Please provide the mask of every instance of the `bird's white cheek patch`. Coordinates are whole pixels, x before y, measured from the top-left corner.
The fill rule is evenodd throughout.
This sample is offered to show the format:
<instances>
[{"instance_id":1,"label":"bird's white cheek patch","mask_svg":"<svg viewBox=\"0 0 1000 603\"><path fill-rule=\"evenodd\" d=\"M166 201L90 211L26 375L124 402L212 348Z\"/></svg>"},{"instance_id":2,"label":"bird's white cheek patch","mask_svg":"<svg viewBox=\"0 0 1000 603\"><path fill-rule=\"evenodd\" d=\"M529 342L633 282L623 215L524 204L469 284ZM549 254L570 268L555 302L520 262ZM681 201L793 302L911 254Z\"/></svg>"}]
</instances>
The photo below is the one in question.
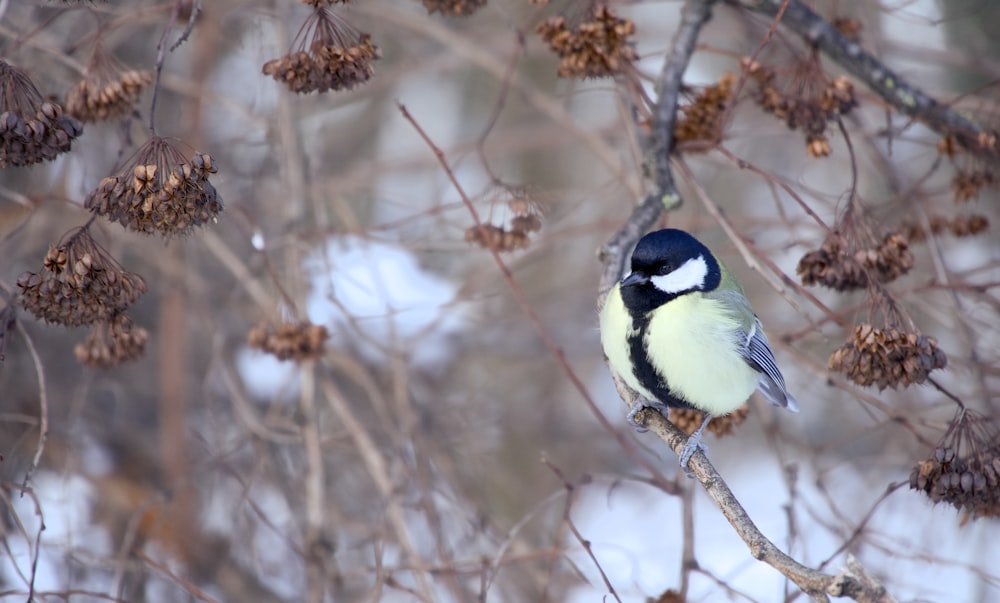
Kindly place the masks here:
<instances>
[{"instance_id":1,"label":"bird's white cheek patch","mask_svg":"<svg viewBox=\"0 0 1000 603\"><path fill-rule=\"evenodd\" d=\"M675 294L696 289L703 287L708 273L708 267L703 255L687 261L681 266L668 274L653 276L650 280L656 288L668 294Z\"/></svg>"}]
</instances>

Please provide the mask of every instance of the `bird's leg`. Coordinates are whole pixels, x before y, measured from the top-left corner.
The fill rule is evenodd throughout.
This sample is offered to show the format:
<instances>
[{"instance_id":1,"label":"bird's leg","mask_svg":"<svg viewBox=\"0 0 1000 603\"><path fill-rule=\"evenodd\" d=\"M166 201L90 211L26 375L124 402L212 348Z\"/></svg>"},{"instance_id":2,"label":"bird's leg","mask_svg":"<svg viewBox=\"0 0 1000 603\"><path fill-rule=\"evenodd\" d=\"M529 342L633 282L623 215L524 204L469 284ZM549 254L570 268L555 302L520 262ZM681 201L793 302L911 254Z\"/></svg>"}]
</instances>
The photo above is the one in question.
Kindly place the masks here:
<instances>
[{"instance_id":1,"label":"bird's leg","mask_svg":"<svg viewBox=\"0 0 1000 603\"><path fill-rule=\"evenodd\" d=\"M638 432L643 433L647 431L645 425L637 421L636 417L638 413L644 410L649 409L655 410L665 417L668 417L669 407L661 402L649 400L643 396L638 396L633 403L630 411L627 416L627 420Z\"/></svg>"},{"instance_id":2,"label":"bird's leg","mask_svg":"<svg viewBox=\"0 0 1000 603\"><path fill-rule=\"evenodd\" d=\"M712 414L704 413L704 419L701 425L695 432L690 435L681 452L679 461L680 466L688 477L694 477L694 475L688 467L690 459L699 447L706 453L708 448L701 442L702 433L712 418Z\"/></svg>"}]
</instances>

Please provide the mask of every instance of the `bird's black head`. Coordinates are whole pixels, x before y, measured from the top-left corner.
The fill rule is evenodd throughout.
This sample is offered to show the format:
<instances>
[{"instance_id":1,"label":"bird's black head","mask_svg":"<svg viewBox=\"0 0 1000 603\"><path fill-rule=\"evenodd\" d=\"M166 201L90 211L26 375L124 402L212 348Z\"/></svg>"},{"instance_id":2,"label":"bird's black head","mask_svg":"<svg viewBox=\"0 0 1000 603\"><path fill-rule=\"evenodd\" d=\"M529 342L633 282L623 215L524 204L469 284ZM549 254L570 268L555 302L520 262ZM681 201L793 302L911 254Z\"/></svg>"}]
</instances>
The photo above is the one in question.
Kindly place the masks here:
<instances>
[{"instance_id":1,"label":"bird's black head","mask_svg":"<svg viewBox=\"0 0 1000 603\"><path fill-rule=\"evenodd\" d=\"M718 287L721 281L721 270L718 262L708 248L687 232L676 229L664 229L647 234L638 243L631 257L631 273L621 281L621 292L625 305L633 315L641 316L679 296L696 291L711 291Z\"/></svg>"}]
</instances>

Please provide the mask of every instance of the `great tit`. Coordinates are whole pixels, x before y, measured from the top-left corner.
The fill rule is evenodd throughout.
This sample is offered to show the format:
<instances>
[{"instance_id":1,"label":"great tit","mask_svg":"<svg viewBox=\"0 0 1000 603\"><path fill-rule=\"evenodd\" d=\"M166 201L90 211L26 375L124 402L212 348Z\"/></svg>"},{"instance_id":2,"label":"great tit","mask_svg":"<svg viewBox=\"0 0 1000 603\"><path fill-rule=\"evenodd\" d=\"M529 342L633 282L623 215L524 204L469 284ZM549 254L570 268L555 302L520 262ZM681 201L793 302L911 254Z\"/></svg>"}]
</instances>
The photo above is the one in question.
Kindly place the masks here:
<instances>
[{"instance_id":1,"label":"great tit","mask_svg":"<svg viewBox=\"0 0 1000 603\"><path fill-rule=\"evenodd\" d=\"M641 397L633 405L629 420L634 423L637 411L652 407L665 415L669 407L694 409L705 413L704 422L689 439L680 456L680 465L689 475L688 462L700 444L701 434L713 415L726 415L741 406L757 388L774 405L798 412L798 403L788 392L760 322L736 279L708 248L689 233L674 228L650 232L639 241L631 257L631 272L612 288L600 313L601 344L612 370Z\"/></svg>"}]
</instances>

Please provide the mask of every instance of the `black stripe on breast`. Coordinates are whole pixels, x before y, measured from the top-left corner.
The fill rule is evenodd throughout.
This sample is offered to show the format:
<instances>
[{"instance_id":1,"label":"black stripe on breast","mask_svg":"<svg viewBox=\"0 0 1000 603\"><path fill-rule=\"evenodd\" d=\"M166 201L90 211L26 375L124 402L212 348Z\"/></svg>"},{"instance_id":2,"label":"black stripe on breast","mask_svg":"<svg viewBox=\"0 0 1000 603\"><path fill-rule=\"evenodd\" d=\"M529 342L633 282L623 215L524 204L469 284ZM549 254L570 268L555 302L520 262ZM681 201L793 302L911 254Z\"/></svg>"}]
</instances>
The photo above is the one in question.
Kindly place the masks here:
<instances>
[{"instance_id":1,"label":"black stripe on breast","mask_svg":"<svg viewBox=\"0 0 1000 603\"><path fill-rule=\"evenodd\" d=\"M659 375L649 360L643 343L649 324L649 317L633 317L633 324L634 334L628 338L629 354L632 365L633 373L640 384L655 396L656 400L670 407L700 410L683 399L675 395L670 391L665 379Z\"/></svg>"}]
</instances>

